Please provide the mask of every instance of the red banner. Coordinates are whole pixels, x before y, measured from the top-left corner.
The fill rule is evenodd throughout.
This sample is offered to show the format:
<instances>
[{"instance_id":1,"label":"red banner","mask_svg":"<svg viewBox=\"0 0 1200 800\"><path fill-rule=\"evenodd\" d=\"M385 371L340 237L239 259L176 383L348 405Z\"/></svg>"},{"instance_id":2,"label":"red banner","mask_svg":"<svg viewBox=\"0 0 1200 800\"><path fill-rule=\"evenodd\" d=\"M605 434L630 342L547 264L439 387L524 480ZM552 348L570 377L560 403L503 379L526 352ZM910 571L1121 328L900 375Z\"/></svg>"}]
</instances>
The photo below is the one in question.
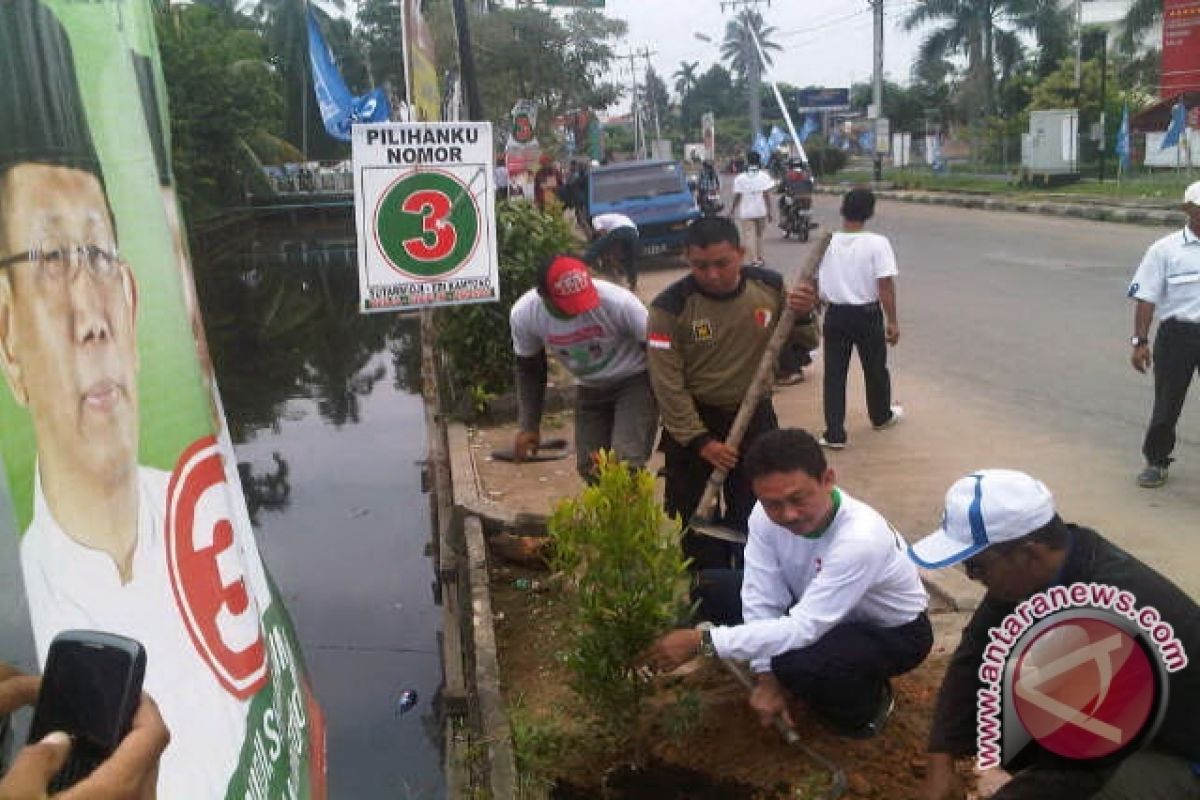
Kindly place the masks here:
<instances>
[{"instance_id":1,"label":"red banner","mask_svg":"<svg viewBox=\"0 0 1200 800\"><path fill-rule=\"evenodd\" d=\"M1160 97L1170 98L1186 91L1200 90L1200 0L1164 0L1164 10Z\"/></svg>"}]
</instances>

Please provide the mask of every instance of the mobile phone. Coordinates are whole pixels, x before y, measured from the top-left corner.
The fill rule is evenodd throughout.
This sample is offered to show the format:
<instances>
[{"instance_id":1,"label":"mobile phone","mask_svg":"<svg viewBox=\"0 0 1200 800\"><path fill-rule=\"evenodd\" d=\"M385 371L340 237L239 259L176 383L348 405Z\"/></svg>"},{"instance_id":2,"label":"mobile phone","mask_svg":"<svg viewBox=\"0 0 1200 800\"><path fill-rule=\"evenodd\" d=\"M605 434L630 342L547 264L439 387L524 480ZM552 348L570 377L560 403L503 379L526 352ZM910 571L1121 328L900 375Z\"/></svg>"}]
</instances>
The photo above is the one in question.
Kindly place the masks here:
<instances>
[{"instance_id":1,"label":"mobile phone","mask_svg":"<svg viewBox=\"0 0 1200 800\"><path fill-rule=\"evenodd\" d=\"M29 734L29 743L35 743L51 732L62 731L73 737L69 758L50 785L52 792L66 789L84 778L113 753L129 730L140 699L146 661L145 649L135 640L110 633L82 630L72 630L59 633L50 644Z\"/></svg>"}]
</instances>

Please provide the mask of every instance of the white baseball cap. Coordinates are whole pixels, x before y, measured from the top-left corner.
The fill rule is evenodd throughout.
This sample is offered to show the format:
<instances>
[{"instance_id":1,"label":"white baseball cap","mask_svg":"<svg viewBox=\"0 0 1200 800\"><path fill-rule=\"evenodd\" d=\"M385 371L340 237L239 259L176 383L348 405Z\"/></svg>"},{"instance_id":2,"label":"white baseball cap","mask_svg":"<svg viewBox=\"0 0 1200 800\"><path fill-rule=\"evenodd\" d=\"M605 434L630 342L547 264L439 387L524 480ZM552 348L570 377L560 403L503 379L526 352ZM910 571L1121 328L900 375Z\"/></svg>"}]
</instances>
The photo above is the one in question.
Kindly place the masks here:
<instances>
[{"instance_id":1,"label":"white baseball cap","mask_svg":"<svg viewBox=\"0 0 1200 800\"><path fill-rule=\"evenodd\" d=\"M908 548L910 558L920 566L929 569L938 569L961 562L993 544L1020 539L1048 523L1056 513L1052 495L1043 483L1022 472L1004 469L982 469L957 480L946 493L944 510L940 528Z\"/></svg>"},{"instance_id":2,"label":"white baseball cap","mask_svg":"<svg viewBox=\"0 0 1200 800\"><path fill-rule=\"evenodd\" d=\"M1183 201L1184 204L1191 204L1200 206L1200 181L1197 181L1188 186L1185 190Z\"/></svg>"}]
</instances>

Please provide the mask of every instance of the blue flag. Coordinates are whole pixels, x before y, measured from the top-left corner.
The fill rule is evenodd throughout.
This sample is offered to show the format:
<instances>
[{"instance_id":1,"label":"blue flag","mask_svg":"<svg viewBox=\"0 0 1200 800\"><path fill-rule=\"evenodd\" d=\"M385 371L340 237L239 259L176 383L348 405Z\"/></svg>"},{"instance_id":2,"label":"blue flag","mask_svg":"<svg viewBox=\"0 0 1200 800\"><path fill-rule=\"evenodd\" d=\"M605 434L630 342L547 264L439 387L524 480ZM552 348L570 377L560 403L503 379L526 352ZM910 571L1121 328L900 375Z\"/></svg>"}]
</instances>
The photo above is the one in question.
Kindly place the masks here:
<instances>
[{"instance_id":1,"label":"blue flag","mask_svg":"<svg viewBox=\"0 0 1200 800\"><path fill-rule=\"evenodd\" d=\"M771 132L767 142L769 150L773 151L779 148L790 136L777 126L772 126Z\"/></svg>"},{"instance_id":2,"label":"blue flag","mask_svg":"<svg viewBox=\"0 0 1200 800\"><path fill-rule=\"evenodd\" d=\"M817 131L818 125L814 115L810 114L806 116L798 135L801 143L805 143L811 134Z\"/></svg>"},{"instance_id":3,"label":"blue flag","mask_svg":"<svg viewBox=\"0 0 1200 800\"><path fill-rule=\"evenodd\" d=\"M1117 134L1115 148L1115 152L1118 157L1119 163L1122 170L1129 170L1131 163L1131 151L1128 107L1127 104L1123 107L1121 122Z\"/></svg>"},{"instance_id":4,"label":"blue flag","mask_svg":"<svg viewBox=\"0 0 1200 800\"><path fill-rule=\"evenodd\" d=\"M752 150L759 154L763 165L766 165L770 159L771 149L765 136L760 132L756 137L752 146Z\"/></svg>"},{"instance_id":5,"label":"blue flag","mask_svg":"<svg viewBox=\"0 0 1200 800\"><path fill-rule=\"evenodd\" d=\"M309 46L309 55L313 78L313 87L326 130L332 137L349 142L351 125L355 123L384 122L390 119L391 111L386 93L381 89L376 89L357 97L351 95L335 65L331 52L321 34L313 11L309 9L307 19Z\"/></svg>"},{"instance_id":6,"label":"blue flag","mask_svg":"<svg viewBox=\"0 0 1200 800\"><path fill-rule=\"evenodd\" d=\"M1160 150L1177 146L1186 124L1186 109L1182 102L1177 102L1172 109L1172 116L1170 124L1166 133L1160 145Z\"/></svg>"}]
</instances>

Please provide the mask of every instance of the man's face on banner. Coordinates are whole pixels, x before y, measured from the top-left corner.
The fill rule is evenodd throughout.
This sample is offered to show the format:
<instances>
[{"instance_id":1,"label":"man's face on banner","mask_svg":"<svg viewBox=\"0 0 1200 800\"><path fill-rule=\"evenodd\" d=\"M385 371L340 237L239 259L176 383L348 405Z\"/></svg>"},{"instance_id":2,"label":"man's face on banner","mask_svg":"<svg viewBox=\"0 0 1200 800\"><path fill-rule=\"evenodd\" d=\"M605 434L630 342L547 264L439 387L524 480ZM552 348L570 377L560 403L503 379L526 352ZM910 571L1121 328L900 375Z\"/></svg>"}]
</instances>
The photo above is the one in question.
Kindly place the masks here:
<instances>
[{"instance_id":1,"label":"man's face on banner","mask_svg":"<svg viewBox=\"0 0 1200 800\"><path fill-rule=\"evenodd\" d=\"M12 262L0 271L0 364L17 401L29 408L37 438L41 472L93 481L119 480L135 467L138 442L135 321L136 294L131 271L116 256L116 241L100 180L86 171L44 164L21 164L0 175L0 260Z\"/></svg>"}]
</instances>

